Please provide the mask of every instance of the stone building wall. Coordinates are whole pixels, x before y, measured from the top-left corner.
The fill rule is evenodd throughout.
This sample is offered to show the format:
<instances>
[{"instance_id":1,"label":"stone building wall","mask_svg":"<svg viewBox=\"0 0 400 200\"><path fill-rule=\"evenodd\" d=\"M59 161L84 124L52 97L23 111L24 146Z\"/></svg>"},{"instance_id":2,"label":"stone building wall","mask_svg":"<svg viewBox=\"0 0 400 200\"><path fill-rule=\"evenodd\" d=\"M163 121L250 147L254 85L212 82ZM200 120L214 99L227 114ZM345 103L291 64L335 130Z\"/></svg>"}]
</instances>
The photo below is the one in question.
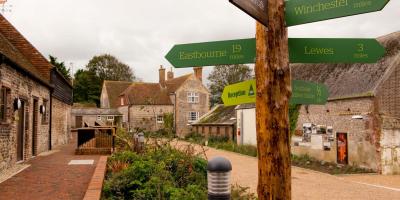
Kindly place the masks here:
<instances>
[{"instance_id":1,"label":"stone building wall","mask_svg":"<svg viewBox=\"0 0 400 200\"><path fill-rule=\"evenodd\" d=\"M348 160L350 165L357 165L363 167L379 170L379 154L376 146L379 142L379 137L375 131L376 121L373 114L374 108L374 103L373 98L354 98L354 99L331 101L324 105L317 105L301 106L299 118L297 125L297 130L302 130L303 123L312 123L316 125L324 125L333 127L333 131L335 138L337 132L347 133L348 139ZM295 154L307 154L318 159L332 162L336 162L337 158L336 143L336 138L331 144L332 149L327 151L312 149L308 146L296 146L292 145L292 152ZM363 119L352 119L354 115L359 115L363 116Z\"/></svg>"},{"instance_id":2,"label":"stone building wall","mask_svg":"<svg viewBox=\"0 0 400 200\"><path fill-rule=\"evenodd\" d=\"M129 119L130 117L129 124L132 129L139 128L143 129L147 131L155 131L160 129L163 128L163 123L157 123L156 120L156 116L159 115L163 116L166 113L173 113L173 110L174 106L172 105L133 105L129 107Z\"/></svg>"},{"instance_id":3,"label":"stone building wall","mask_svg":"<svg viewBox=\"0 0 400 200\"><path fill-rule=\"evenodd\" d=\"M33 100L35 97L38 101L38 106L43 105L43 100L47 100L47 109L50 101L50 90L46 87L19 72L15 69L5 64L0 64L0 86L8 88L10 93L7 98L7 103L8 110L7 123L0 123L0 171L14 165L17 161L17 126L19 118L18 116L18 112L13 110L13 103L14 99L19 98L25 102L25 114L26 118L24 132L23 148L24 160L29 160L32 156L32 135L33 125L32 121L33 117ZM36 150L37 154L49 150L49 122L42 121L42 114L38 113L37 117L38 123L37 125L38 129L36 140L37 141Z\"/></svg>"},{"instance_id":4,"label":"stone building wall","mask_svg":"<svg viewBox=\"0 0 400 200\"><path fill-rule=\"evenodd\" d=\"M53 148L62 145L66 144L70 141L71 137L70 128L71 130L71 112L72 106L64 103L55 98L52 98L52 146Z\"/></svg>"},{"instance_id":5,"label":"stone building wall","mask_svg":"<svg viewBox=\"0 0 400 200\"><path fill-rule=\"evenodd\" d=\"M207 138L210 137L225 137L231 139L229 140L233 140L234 138L235 130L234 125L204 125L199 124L192 126L191 131L202 135Z\"/></svg>"},{"instance_id":6,"label":"stone building wall","mask_svg":"<svg viewBox=\"0 0 400 200\"><path fill-rule=\"evenodd\" d=\"M188 113L192 111L193 112L199 112L199 117L205 114L209 111L209 94L207 90L203 85L201 81L193 76L192 76L177 90L176 95L176 133L178 137L183 137L188 134L191 130L189 125L188 117ZM195 92L199 93L199 103L188 103L188 92Z\"/></svg>"},{"instance_id":7,"label":"stone building wall","mask_svg":"<svg viewBox=\"0 0 400 200\"><path fill-rule=\"evenodd\" d=\"M396 174L400 174L400 118L384 117L382 125L382 134L380 142L381 148L381 156L382 174L389 175Z\"/></svg>"}]
</instances>

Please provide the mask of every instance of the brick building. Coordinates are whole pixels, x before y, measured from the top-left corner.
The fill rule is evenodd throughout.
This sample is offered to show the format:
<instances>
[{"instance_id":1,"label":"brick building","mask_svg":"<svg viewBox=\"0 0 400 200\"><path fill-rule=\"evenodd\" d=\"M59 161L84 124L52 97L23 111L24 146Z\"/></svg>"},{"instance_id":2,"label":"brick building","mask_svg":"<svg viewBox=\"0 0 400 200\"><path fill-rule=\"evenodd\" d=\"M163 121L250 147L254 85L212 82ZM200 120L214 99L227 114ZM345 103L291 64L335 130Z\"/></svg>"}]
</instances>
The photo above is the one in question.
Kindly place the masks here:
<instances>
[{"instance_id":1,"label":"brick building","mask_svg":"<svg viewBox=\"0 0 400 200\"><path fill-rule=\"evenodd\" d=\"M69 114L72 102L72 86L61 75L1 14L0 16L0 172L5 169L14 166L17 162L29 160L32 157L49 150L54 146L67 143L69 138Z\"/></svg>"},{"instance_id":2,"label":"brick building","mask_svg":"<svg viewBox=\"0 0 400 200\"><path fill-rule=\"evenodd\" d=\"M182 137L191 131L189 124L197 120L209 110L209 92L202 82L202 68L194 68L194 73L174 78L173 72L169 71L166 78L166 71L162 66L159 70L159 83L146 83L138 82L134 83L111 81L104 81L101 96L101 108L117 108L123 115L123 122L129 128L141 128L154 131L163 127L163 114L170 113L174 115L174 125L177 135Z\"/></svg>"},{"instance_id":3,"label":"brick building","mask_svg":"<svg viewBox=\"0 0 400 200\"><path fill-rule=\"evenodd\" d=\"M375 64L297 64L291 66L293 79L317 82L326 84L330 94L328 103L324 105L303 105L300 110L300 114L297 129L299 136L293 138L292 152L296 154L308 154L319 159L344 164L356 165L373 169L384 174L400 174L400 32L396 32L377 39L387 50L385 57Z\"/></svg>"}]
</instances>

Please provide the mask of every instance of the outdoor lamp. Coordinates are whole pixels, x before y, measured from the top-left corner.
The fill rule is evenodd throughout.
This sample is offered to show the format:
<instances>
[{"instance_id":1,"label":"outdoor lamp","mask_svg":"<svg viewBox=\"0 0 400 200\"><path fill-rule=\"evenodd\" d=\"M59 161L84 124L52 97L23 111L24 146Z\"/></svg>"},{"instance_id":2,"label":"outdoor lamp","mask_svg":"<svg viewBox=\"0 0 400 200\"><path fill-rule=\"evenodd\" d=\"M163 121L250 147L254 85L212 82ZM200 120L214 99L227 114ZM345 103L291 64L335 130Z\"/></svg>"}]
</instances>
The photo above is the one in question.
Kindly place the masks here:
<instances>
[{"instance_id":1,"label":"outdoor lamp","mask_svg":"<svg viewBox=\"0 0 400 200\"><path fill-rule=\"evenodd\" d=\"M208 200L230 200L231 194L231 189L230 176L232 168L232 166L229 160L225 158L221 157L216 157L214 158L208 162L207 170L208 184Z\"/></svg>"},{"instance_id":2,"label":"outdoor lamp","mask_svg":"<svg viewBox=\"0 0 400 200\"><path fill-rule=\"evenodd\" d=\"M13 103L14 109L15 110L17 110L21 108L22 104L21 100L19 98L15 98Z\"/></svg>"},{"instance_id":3,"label":"outdoor lamp","mask_svg":"<svg viewBox=\"0 0 400 200\"><path fill-rule=\"evenodd\" d=\"M138 134L138 142L142 144L143 142L144 144L144 132L143 134L142 132Z\"/></svg>"},{"instance_id":4,"label":"outdoor lamp","mask_svg":"<svg viewBox=\"0 0 400 200\"><path fill-rule=\"evenodd\" d=\"M43 114L45 113L46 109L44 105L41 105L40 108L40 113Z\"/></svg>"}]
</instances>

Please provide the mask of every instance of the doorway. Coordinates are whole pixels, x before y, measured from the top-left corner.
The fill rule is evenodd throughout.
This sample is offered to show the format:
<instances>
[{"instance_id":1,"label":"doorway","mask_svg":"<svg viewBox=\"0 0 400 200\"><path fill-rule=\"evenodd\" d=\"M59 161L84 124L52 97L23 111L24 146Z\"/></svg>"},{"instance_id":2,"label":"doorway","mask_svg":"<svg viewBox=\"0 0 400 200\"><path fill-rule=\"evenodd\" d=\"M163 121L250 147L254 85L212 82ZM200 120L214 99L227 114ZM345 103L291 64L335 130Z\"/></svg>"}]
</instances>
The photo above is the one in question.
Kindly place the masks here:
<instances>
[{"instance_id":1,"label":"doorway","mask_svg":"<svg viewBox=\"0 0 400 200\"><path fill-rule=\"evenodd\" d=\"M21 106L19 110L18 108L18 115L17 140L17 161L22 161L24 158L24 142L25 124L25 105L24 101L21 101Z\"/></svg>"},{"instance_id":2,"label":"doorway","mask_svg":"<svg viewBox=\"0 0 400 200\"><path fill-rule=\"evenodd\" d=\"M34 99L33 101L33 105L32 122L32 156L36 156L37 154L37 141L38 123L38 99Z\"/></svg>"},{"instance_id":3,"label":"doorway","mask_svg":"<svg viewBox=\"0 0 400 200\"><path fill-rule=\"evenodd\" d=\"M347 165L348 163L348 137L347 133L337 133L337 163L339 164L343 164Z\"/></svg>"},{"instance_id":4,"label":"doorway","mask_svg":"<svg viewBox=\"0 0 400 200\"><path fill-rule=\"evenodd\" d=\"M82 123L83 119L82 118L84 117L80 116L76 116L75 119L75 127L78 128L82 128Z\"/></svg>"}]
</instances>

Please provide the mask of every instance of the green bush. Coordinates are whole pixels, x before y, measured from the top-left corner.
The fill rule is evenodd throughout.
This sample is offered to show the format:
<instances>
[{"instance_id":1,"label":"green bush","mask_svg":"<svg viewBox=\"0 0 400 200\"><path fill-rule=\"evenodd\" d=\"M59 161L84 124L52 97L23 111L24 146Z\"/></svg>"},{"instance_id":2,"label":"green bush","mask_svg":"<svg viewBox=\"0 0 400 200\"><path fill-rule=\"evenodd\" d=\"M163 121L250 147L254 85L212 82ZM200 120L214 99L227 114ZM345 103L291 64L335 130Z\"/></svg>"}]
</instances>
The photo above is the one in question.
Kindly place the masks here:
<instances>
[{"instance_id":1,"label":"green bush","mask_svg":"<svg viewBox=\"0 0 400 200\"><path fill-rule=\"evenodd\" d=\"M117 172L112 173L114 170L109 170L104 184L103 193L103 199L169 199L207 199L207 161L196 156L181 152L170 147L163 147L165 148L151 149L140 155L130 152L123 152L117 153L110 157L108 164L109 168L117 163L126 163L127 167Z\"/></svg>"}]
</instances>

